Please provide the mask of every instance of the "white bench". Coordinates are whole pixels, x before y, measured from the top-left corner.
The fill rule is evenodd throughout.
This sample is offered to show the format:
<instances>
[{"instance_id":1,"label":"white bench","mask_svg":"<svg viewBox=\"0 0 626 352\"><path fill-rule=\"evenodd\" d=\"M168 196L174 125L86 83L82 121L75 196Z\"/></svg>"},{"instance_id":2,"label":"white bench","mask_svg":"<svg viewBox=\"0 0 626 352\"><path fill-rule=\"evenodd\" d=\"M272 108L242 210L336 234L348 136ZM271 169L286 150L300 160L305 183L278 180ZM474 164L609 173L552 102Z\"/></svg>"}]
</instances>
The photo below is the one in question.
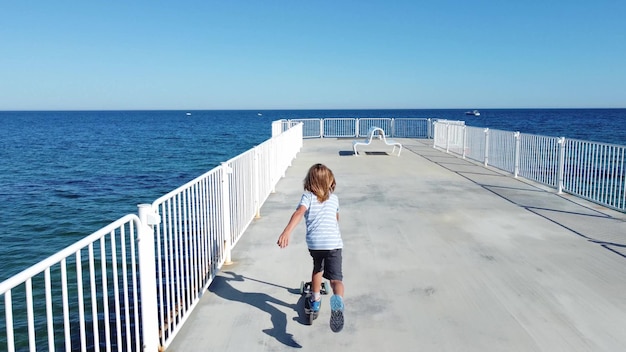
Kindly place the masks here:
<instances>
[{"instance_id":1,"label":"white bench","mask_svg":"<svg viewBox=\"0 0 626 352\"><path fill-rule=\"evenodd\" d=\"M368 132L366 139L362 141L353 141L353 145L354 155L358 157L357 146L362 145L370 145L374 137L378 137L379 140L383 141L386 145L393 146L392 155L395 150L397 146L399 148L397 156L401 156L400 155L402 148L401 144L392 140L387 140L383 129L379 127L371 127Z\"/></svg>"}]
</instances>

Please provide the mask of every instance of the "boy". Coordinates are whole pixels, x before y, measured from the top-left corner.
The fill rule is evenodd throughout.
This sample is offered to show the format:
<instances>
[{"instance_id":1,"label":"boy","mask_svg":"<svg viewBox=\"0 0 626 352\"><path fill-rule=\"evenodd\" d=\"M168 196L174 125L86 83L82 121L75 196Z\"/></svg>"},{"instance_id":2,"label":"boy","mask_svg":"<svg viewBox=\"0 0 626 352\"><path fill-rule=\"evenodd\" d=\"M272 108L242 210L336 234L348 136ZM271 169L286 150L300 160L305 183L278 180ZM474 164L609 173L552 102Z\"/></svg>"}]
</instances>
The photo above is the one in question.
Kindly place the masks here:
<instances>
[{"instance_id":1,"label":"boy","mask_svg":"<svg viewBox=\"0 0 626 352\"><path fill-rule=\"evenodd\" d=\"M331 312L330 326L332 331L339 332L343 328L344 322L343 310L344 306L343 302L344 290L342 270L342 252L343 244L338 223L339 217L338 213L339 205L338 197L334 194L336 183L332 171L323 164L315 164L309 170L304 181L304 192L297 208L290 218L289 222L281 234L277 242L280 248L284 248L288 245L291 232L304 216L306 221L306 241L310 254L313 259L313 269L311 283L312 292L310 306L313 311L319 311L321 303L321 285L323 277L329 280L334 294L330 298Z\"/></svg>"}]
</instances>

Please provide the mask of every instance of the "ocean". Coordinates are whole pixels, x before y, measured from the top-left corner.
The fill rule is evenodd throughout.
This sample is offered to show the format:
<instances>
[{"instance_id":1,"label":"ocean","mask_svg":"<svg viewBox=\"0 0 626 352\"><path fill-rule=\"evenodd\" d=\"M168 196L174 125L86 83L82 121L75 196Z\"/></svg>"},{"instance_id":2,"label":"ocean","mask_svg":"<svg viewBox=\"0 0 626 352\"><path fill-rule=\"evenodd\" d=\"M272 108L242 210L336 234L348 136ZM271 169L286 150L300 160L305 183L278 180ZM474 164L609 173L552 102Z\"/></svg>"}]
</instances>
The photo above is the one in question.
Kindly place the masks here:
<instances>
[{"instance_id":1,"label":"ocean","mask_svg":"<svg viewBox=\"0 0 626 352\"><path fill-rule=\"evenodd\" d=\"M137 204L147 203L214 168L221 163L267 140L271 135L271 122L280 119L350 117L406 117L463 120L471 126L626 145L626 109L481 109L481 116L466 116L463 109L437 110L304 110L190 111L191 115L184 111L72 111L0 112L0 238L0 282L129 213L137 213Z\"/></svg>"}]
</instances>

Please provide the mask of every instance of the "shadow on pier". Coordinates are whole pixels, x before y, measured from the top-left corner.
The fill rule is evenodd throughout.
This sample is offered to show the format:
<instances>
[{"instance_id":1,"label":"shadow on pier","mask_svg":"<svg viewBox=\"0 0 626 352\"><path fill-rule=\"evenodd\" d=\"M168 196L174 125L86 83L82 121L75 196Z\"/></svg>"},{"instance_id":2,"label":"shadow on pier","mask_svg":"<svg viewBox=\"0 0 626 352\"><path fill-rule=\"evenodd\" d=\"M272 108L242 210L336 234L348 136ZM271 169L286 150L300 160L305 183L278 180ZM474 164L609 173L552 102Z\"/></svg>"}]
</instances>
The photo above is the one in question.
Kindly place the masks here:
<instances>
[{"instance_id":1,"label":"shadow on pier","mask_svg":"<svg viewBox=\"0 0 626 352\"><path fill-rule=\"evenodd\" d=\"M233 287L232 282L242 282L248 280L254 281L265 284L284 288L291 293L299 293L299 290L289 288L250 278L235 273L231 271L226 271L215 277L208 290L224 299L247 304L269 314L272 325L271 328L262 330L264 333L274 338L281 343L287 346L297 348L303 347L294 340L292 334L287 333L287 318L286 314L275 307L272 304L278 305L293 309L298 315L297 321L304 323L304 312L298 307L302 307L302 302L291 304L284 302L264 293L256 292L243 292Z\"/></svg>"},{"instance_id":2,"label":"shadow on pier","mask_svg":"<svg viewBox=\"0 0 626 352\"><path fill-rule=\"evenodd\" d=\"M602 247L626 259L626 238L623 234L626 220L623 214L589 202L568 194L557 194L556 191L532 182L514 178L505 172L485 167L476 163L443 153L431 148L414 147L411 151L440 166L463 177L511 203L548 220L593 243L598 244ZM606 213L613 213L613 216Z\"/></svg>"}]
</instances>

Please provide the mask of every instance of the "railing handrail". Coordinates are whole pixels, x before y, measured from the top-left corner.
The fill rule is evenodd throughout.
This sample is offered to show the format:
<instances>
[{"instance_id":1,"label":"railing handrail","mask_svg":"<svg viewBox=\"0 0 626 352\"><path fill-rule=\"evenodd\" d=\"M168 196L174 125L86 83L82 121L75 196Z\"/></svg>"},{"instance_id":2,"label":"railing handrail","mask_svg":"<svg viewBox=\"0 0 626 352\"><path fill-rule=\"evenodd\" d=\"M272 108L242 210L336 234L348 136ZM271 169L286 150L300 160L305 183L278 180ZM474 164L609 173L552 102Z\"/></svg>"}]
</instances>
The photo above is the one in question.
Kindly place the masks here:
<instances>
[{"instance_id":1,"label":"railing handrail","mask_svg":"<svg viewBox=\"0 0 626 352\"><path fill-rule=\"evenodd\" d=\"M32 266L16 274L0 283L0 295L3 294L32 277L42 273L48 268L60 262L66 258L106 235L108 235L111 231L120 227L120 225L128 223L132 220L139 224L139 219L137 215L133 214L128 214L115 221L65 248Z\"/></svg>"}]
</instances>

